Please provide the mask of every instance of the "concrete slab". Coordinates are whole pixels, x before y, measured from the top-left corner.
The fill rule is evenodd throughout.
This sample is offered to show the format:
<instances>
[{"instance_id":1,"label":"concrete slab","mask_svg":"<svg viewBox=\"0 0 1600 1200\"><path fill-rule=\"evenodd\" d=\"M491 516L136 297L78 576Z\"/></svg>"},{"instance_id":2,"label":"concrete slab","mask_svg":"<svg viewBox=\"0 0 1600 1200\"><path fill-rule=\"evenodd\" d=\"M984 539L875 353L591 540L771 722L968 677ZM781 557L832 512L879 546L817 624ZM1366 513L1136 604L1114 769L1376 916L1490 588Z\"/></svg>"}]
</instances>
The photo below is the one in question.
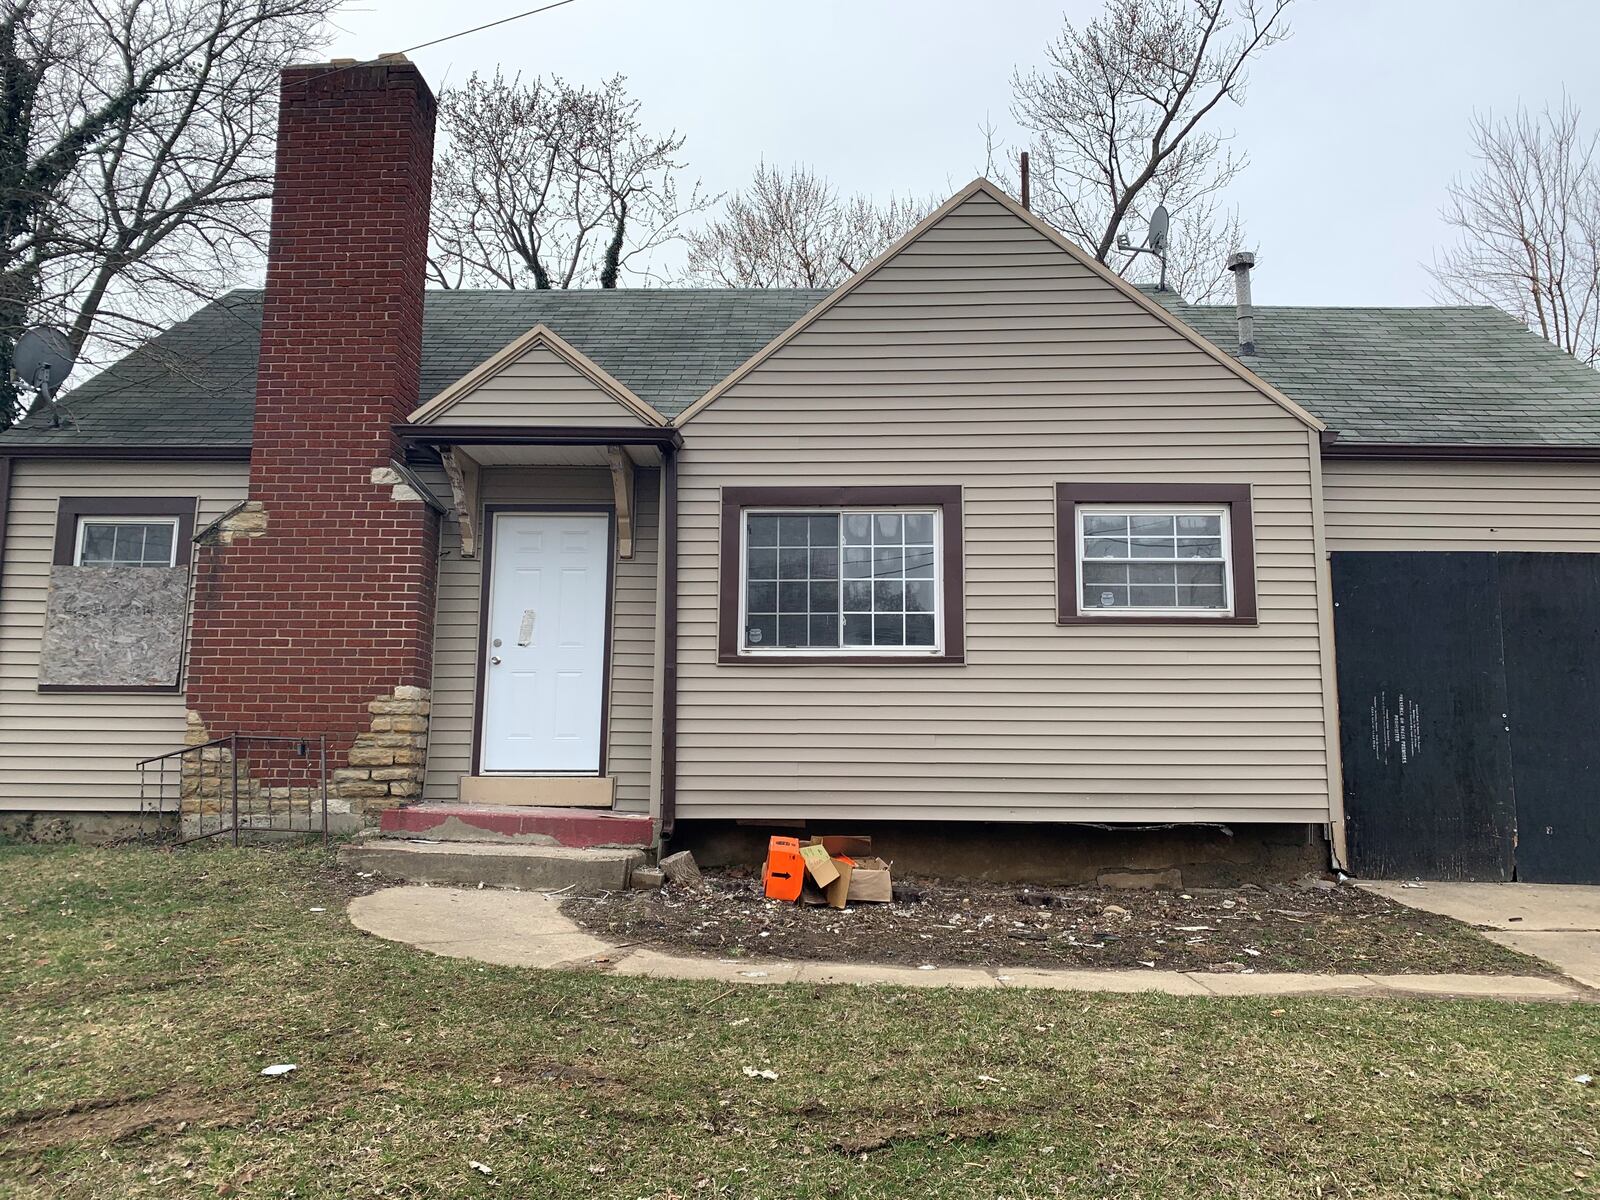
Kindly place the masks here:
<instances>
[{"instance_id":1,"label":"concrete slab","mask_svg":"<svg viewBox=\"0 0 1600 1200\"><path fill-rule=\"evenodd\" d=\"M1409 907L1446 916L1492 931L1485 935L1504 946L1539 957L1586 986L1600 989L1600 886L1479 883L1428 883L1413 888L1394 882L1363 882L1359 886Z\"/></svg>"},{"instance_id":2,"label":"concrete slab","mask_svg":"<svg viewBox=\"0 0 1600 1200\"><path fill-rule=\"evenodd\" d=\"M1275 973L1237 974L1195 972L1188 975L1208 993L1224 996L1276 996L1344 992L1377 987L1371 977L1359 974L1309 974Z\"/></svg>"},{"instance_id":3,"label":"concrete slab","mask_svg":"<svg viewBox=\"0 0 1600 1200\"><path fill-rule=\"evenodd\" d=\"M652 950L640 949L629 954L615 965L611 973L624 976L714 981L732 983L770 984L796 982L800 976L801 964L792 963L748 962L696 958L663 954Z\"/></svg>"},{"instance_id":4,"label":"concrete slab","mask_svg":"<svg viewBox=\"0 0 1600 1200\"><path fill-rule=\"evenodd\" d=\"M435 888L397 887L354 899L349 906L350 919L357 927L384 939L403 942L449 957L470 958L501 965L547 967L588 960L611 953L611 945L580 930L560 911L557 902L541 894Z\"/></svg>"},{"instance_id":5,"label":"concrete slab","mask_svg":"<svg viewBox=\"0 0 1600 1200\"><path fill-rule=\"evenodd\" d=\"M1488 883L1431 882L1411 887L1392 881L1363 881L1357 885L1400 904L1454 918L1476 926L1505 930L1600 931L1600 886Z\"/></svg>"},{"instance_id":6,"label":"concrete slab","mask_svg":"<svg viewBox=\"0 0 1600 1200\"><path fill-rule=\"evenodd\" d=\"M527 844L405 841L389 838L373 838L347 844L339 850L339 860L360 869L419 883L505 888L567 890L583 894L626 889L632 868L645 864L645 852L635 849L575 848Z\"/></svg>"},{"instance_id":7,"label":"concrete slab","mask_svg":"<svg viewBox=\"0 0 1600 1200\"><path fill-rule=\"evenodd\" d=\"M1502 976L1455 974L1435 975L1375 975L1371 977L1375 985L1398 992L1438 996L1476 997L1502 999L1529 999L1579 998L1581 991L1570 983L1556 979L1526 976Z\"/></svg>"},{"instance_id":8,"label":"concrete slab","mask_svg":"<svg viewBox=\"0 0 1600 1200\"><path fill-rule=\"evenodd\" d=\"M1039 988L1057 990L1130 993L1152 992L1173 995L1206 995L1205 990L1189 976L1179 972L1150 970L1086 970L1003 968L995 973L1002 986L1013 988Z\"/></svg>"},{"instance_id":9,"label":"concrete slab","mask_svg":"<svg viewBox=\"0 0 1600 1200\"><path fill-rule=\"evenodd\" d=\"M654 823L649 816L583 809L427 803L386 809L380 816L379 830L387 836L435 841L494 841L576 847L649 847L654 839Z\"/></svg>"},{"instance_id":10,"label":"concrete slab","mask_svg":"<svg viewBox=\"0 0 1600 1200\"><path fill-rule=\"evenodd\" d=\"M887 965L816 962L800 963L799 982L814 984L886 985L914 987L993 988L1000 986L995 977L983 970L975 968L936 968L932 970Z\"/></svg>"},{"instance_id":11,"label":"concrete slab","mask_svg":"<svg viewBox=\"0 0 1600 1200\"><path fill-rule=\"evenodd\" d=\"M1542 959L1555 965L1571 978L1587 987L1600 989L1600 934L1584 932L1551 932L1531 930L1507 932L1487 932L1485 936L1501 945Z\"/></svg>"}]
</instances>

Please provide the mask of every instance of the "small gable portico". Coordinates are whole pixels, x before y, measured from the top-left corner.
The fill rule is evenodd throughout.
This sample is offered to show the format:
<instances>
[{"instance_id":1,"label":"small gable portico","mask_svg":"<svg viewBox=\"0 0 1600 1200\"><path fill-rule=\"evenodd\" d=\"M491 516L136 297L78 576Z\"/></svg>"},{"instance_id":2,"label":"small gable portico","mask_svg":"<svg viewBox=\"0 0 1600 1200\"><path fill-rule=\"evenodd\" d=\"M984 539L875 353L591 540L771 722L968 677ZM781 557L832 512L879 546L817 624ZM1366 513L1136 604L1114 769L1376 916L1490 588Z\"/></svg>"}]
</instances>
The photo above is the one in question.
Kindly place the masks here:
<instances>
[{"instance_id":1,"label":"small gable portico","mask_svg":"<svg viewBox=\"0 0 1600 1200\"><path fill-rule=\"evenodd\" d=\"M433 705L425 796L432 802L600 807L649 817L658 813L663 699L660 623L665 587L661 542L674 452L682 440L664 416L545 324L539 324L416 410L398 432L414 461L451 495L453 520L444 523L436 611Z\"/></svg>"}]
</instances>

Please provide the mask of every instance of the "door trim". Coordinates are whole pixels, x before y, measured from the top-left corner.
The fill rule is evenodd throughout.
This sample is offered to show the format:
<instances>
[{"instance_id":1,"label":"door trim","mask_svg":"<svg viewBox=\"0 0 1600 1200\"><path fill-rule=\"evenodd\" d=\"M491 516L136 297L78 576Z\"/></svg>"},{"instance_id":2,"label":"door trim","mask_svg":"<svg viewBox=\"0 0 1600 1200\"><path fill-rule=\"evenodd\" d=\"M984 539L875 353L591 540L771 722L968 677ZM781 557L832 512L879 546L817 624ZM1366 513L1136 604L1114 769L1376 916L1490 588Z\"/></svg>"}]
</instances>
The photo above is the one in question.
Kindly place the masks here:
<instances>
[{"instance_id":1,"label":"door trim","mask_svg":"<svg viewBox=\"0 0 1600 1200\"><path fill-rule=\"evenodd\" d=\"M615 596L616 540L616 515L614 506L609 504L530 504L509 503L483 505L483 551L481 557L479 618L478 622L471 760L473 774L482 774L482 734L484 722L493 559L497 538L497 517L502 514L529 515L605 514L607 519L606 605L603 651L599 749L597 776L603 777L608 774L609 736L609 714L611 695ZM495 771L495 777L575 777L573 772Z\"/></svg>"}]
</instances>

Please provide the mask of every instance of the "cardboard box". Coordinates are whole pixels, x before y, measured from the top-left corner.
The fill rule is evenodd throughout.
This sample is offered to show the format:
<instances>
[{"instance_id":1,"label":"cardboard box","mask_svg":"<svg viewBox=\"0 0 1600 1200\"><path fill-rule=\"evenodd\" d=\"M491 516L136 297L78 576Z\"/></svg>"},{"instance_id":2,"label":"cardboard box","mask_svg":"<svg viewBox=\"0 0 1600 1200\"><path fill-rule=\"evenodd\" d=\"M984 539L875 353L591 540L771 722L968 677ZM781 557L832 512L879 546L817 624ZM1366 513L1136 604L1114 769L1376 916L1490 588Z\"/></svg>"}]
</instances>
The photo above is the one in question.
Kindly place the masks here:
<instances>
[{"instance_id":1,"label":"cardboard box","mask_svg":"<svg viewBox=\"0 0 1600 1200\"><path fill-rule=\"evenodd\" d=\"M848 902L854 867L853 861L845 856L831 860L838 873L838 878L826 888L826 903L832 908L843 909Z\"/></svg>"},{"instance_id":2,"label":"cardboard box","mask_svg":"<svg viewBox=\"0 0 1600 1200\"><path fill-rule=\"evenodd\" d=\"M810 878L819 888L825 888L839 878L839 872L825 847L819 844L813 843L800 848L800 853Z\"/></svg>"},{"instance_id":3,"label":"cardboard box","mask_svg":"<svg viewBox=\"0 0 1600 1200\"><path fill-rule=\"evenodd\" d=\"M855 858L849 877L848 902L892 902L892 885L889 864L880 858L872 857Z\"/></svg>"}]
</instances>

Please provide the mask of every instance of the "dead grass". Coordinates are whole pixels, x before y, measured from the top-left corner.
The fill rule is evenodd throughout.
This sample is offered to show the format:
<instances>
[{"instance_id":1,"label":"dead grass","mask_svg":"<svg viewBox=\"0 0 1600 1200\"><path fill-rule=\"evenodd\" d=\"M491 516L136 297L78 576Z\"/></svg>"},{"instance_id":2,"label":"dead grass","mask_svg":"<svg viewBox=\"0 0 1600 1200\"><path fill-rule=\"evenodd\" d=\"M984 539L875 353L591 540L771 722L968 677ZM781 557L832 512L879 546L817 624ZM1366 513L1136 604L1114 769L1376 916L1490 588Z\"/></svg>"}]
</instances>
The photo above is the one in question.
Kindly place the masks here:
<instances>
[{"instance_id":1,"label":"dead grass","mask_svg":"<svg viewBox=\"0 0 1600 1200\"><path fill-rule=\"evenodd\" d=\"M208 1196L291 1197L920 1197L1532 1197L1596 1196L1600 1091L1571 1081L1600 1070L1600 1007L1333 998L1266 1000L804 987L746 988L709 1005L722 986L521 971L439 958L358 935L341 915L349 886L315 850L2 849L0 857L0 1196L36 1198ZM263 1065L298 1062L286 1079L261 1078ZM777 1081L745 1076L744 1067L774 1069Z\"/></svg>"}]
</instances>

